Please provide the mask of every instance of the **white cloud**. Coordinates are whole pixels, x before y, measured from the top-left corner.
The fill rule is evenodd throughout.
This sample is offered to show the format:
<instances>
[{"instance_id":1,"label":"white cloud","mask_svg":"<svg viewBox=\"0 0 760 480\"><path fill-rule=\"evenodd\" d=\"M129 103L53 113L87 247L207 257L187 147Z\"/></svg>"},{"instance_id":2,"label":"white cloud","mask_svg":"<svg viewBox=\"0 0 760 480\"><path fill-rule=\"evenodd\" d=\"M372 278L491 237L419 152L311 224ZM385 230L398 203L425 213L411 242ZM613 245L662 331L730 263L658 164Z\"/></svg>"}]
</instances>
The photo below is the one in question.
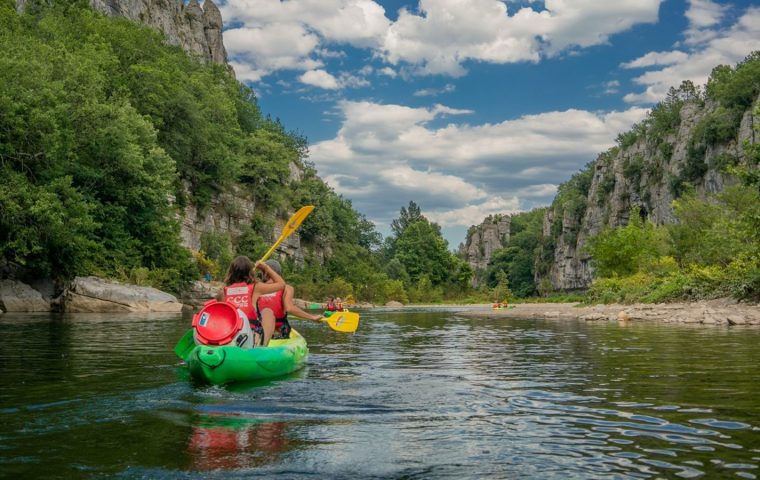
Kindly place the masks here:
<instances>
[{"instance_id":1,"label":"white cloud","mask_svg":"<svg viewBox=\"0 0 760 480\"><path fill-rule=\"evenodd\" d=\"M733 26L722 28L716 26L722 17L723 7L717 7L711 2L703 0L692 0L690 4L690 28L686 31L687 44L691 44L690 51L652 52L630 62L623 64L623 68L638 68L660 66L665 68L647 71L633 81L647 88L641 92L628 94L624 98L626 102L640 104L653 103L662 100L671 86L678 86L684 80L690 80L697 85L705 84L713 67L722 64L733 65L740 61L753 51L760 49L760 8L754 7L748 8ZM696 40L695 33L698 29L700 33L700 41ZM719 13L715 13L711 8L719 8Z\"/></svg>"},{"instance_id":2,"label":"white cloud","mask_svg":"<svg viewBox=\"0 0 760 480\"><path fill-rule=\"evenodd\" d=\"M625 0L613 2L600 2L596 0L546 0L541 11L528 7L521 8L511 15L506 4L498 0L420 0L417 13L402 9L397 20L389 28L385 36L382 49L385 59L392 64L403 62L417 66L417 73L462 76L465 72L463 61L472 60L492 63L537 62L544 55L555 55L570 48L606 44L610 35L624 31L639 23L651 23L656 21L661 0Z\"/></svg>"},{"instance_id":3,"label":"white cloud","mask_svg":"<svg viewBox=\"0 0 760 480\"><path fill-rule=\"evenodd\" d=\"M630 29L635 24L656 22L661 0L618 0L614 2L601 2L597 0L549 0L511 12L502 0L420 0L416 10L402 9L394 23L386 17L384 8L373 0L229 0L220 7L225 23L237 26L224 32L225 44L232 59L239 63L247 63L252 71L271 72L282 69L312 70L323 66L317 58L334 58L344 55L341 51L326 47L342 45L370 49L374 55L395 66L403 63L409 72L458 76L465 73L464 62L477 61L500 64L527 61L536 62L545 56L552 56L567 50L606 43L611 35ZM378 72L393 77L398 73L395 68L384 67Z\"/></svg>"},{"instance_id":4,"label":"white cloud","mask_svg":"<svg viewBox=\"0 0 760 480\"><path fill-rule=\"evenodd\" d=\"M716 36L716 32L709 28L720 24L729 6L725 5L720 5L710 0L690 0L689 7L685 13L685 15L689 21L689 26L685 34L686 38L686 44L695 45L710 40Z\"/></svg>"},{"instance_id":5,"label":"white cloud","mask_svg":"<svg viewBox=\"0 0 760 480\"><path fill-rule=\"evenodd\" d=\"M377 71L381 74L389 77L394 78L398 75L396 71L393 68L389 67L385 67Z\"/></svg>"},{"instance_id":6,"label":"white cloud","mask_svg":"<svg viewBox=\"0 0 760 480\"><path fill-rule=\"evenodd\" d=\"M455 85L451 84L446 84L445 86L438 89L434 88L422 89L415 91L413 95L416 96L437 96L441 94L448 93L455 91Z\"/></svg>"},{"instance_id":7,"label":"white cloud","mask_svg":"<svg viewBox=\"0 0 760 480\"><path fill-rule=\"evenodd\" d=\"M289 24L270 24L259 27L244 27L226 30L224 34L225 45L230 56L237 64L249 64L249 70L270 73L275 70L286 69L294 69L307 70L321 67L323 63L307 56L319 45L319 38L299 25Z\"/></svg>"},{"instance_id":8,"label":"white cloud","mask_svg":"<svg viewBox=\"0 0 760 480\"><path fill-rule=\"evenodd\" d=\"M324 89L331 90L335 90L345 88L358 88L370 85L369 81L362 77L356 76L346 72L341 72L337 78L326 71L321 69L307 71L298 78L302 83Z\"/></svg>"},{"instance_id":9,"label":"white cloud","mask_svg":"<svg viewBox=\"0 0 760 480\"><path fill-rule=\"evenodd\" d=\"M332 90L340 88L339 84L337 79L329 73L323 70L311 70L306 72L299 77L299 81L305 84L315 86L320 88Z\"/></svg>"},{"instance_id":10,"label":"white cloud","mask_svg":"<svg viewBox=\"0 0 760 480\"><path fill-rule=\"evenodd\" d=\"M443 227L460 226L468 226L479 223L488 215L516 213L520 211L520 203L518 197L504 198L500 196L496 196L478 204L471 204L463 207L441 212L424 210L423 214L432 221L437 223Z\"/></svg>"},{"instance_id":11,"label":"white cloud","mask_svg":"<svg viewBox=\"0 0 760 480\"><path fill-rule=\"evenodd\" d=\"M419 108L398 105L344 101L338 105L344 120L335 138L311 145L311 157L322 175L337 191L350 197L356 207L378 223L387 222L397 215L398 209L412 199L419 203L432 219L446 225L471 225L489 213L504 213L551 202L557 186L598 154L613 145L615 136L645 117L646 110L634 107L622 112L592 112L574 109L525 116L500 122L475 125L453 122L472 112L441 105ZM439 126L446 115L453 115L451 123Z\"/></svg>"},{"instance_id":12,"label":"white cloud","mask_svg":"<svg viewBox=\"0 0 760 480\"><path fill-rule=\"evenodd\" d=\"M254 82L258 82L264 76L269 72L262 70L257 70L253 69L250 65L242 63L230 61L229 63L232 67L235 73L237 80L245 82L247 81Z\"/></svg>"},{"instance_id":13,"label":"white cloud","mask_svg":"<svg viewBox=\"0 0 760 480\"><path fill-rule=\"evenodd\" d=\"M643 68L661 65L670 65L683 62L690 56L688 54L680 51L670 51L668 52L650 52L630 62L624 63L620 65L626 69Z\"/></svg>"}]
</instances>

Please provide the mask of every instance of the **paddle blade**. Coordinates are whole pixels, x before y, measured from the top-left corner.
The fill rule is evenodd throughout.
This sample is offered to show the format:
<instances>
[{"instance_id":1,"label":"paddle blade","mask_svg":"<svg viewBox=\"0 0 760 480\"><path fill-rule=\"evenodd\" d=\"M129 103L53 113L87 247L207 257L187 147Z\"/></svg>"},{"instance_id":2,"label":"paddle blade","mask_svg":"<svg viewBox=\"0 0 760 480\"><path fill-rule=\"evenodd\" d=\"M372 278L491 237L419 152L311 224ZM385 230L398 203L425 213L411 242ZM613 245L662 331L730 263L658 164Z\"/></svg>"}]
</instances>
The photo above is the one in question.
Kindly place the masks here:
<instances>
[{"instance_id":1,"label":"paddle blade","mask_svg":"<svg viewBox=\"0 0 760 480\"><path fill-rule=\"evenodd\" d=\"M265 262L280 244L296 230L315 207L310 205L303 207L293 214L285 225L281 234L277 241L275 243L263 256L260 260L260 262Z\"/></svg>"},{"instance_id":2,"label":"paddle blade","mask_svg":"<svg viewBox=\"0 0 760 480\"><path fill-rule=\"evenodd\" d=\"M331 316L324 319L324 320L333 330L346 333L351 333L357 331L360 315L354 312L334 312Z\"/></svg>"},{"instance_id":3,"label":"paddle blade","mask_svg":"<svg viewBox=\"0 0 760 480\"><path fill-rule=\"evenodd\" d=\"M190 354L196 345L193 336L193 330L189 329L178 342L174 349L175 352L180 359L185 360Z\"/></svg>"}]
</instances>

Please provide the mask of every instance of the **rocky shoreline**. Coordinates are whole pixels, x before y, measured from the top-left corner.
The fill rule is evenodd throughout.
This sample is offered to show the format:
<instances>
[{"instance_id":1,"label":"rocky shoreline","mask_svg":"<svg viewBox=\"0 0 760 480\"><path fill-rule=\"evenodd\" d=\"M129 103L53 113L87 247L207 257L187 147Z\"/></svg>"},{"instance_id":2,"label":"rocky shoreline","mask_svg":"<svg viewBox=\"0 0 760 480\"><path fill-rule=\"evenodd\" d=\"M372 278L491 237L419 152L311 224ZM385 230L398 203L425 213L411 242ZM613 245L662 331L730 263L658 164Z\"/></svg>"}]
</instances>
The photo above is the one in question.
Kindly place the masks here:
<instances>
[{"instance_id":1,"label":"rocky shoreline","mask_svg":"<svg viewBox=\"0 0 760 480\"><path fill-rule=\"evenodd\" d=\"M534 303L514 304L512 308L497 310L491 309L473 310L461 312L462 316L497 318L538 318L564 320L631 322L656 322L686 324L717 325L760 325L760 305L756 304L739 302L734 299L725 298L713 300L690 302L655 304L640 304L622 305L618 304L582 306L576 303Z\"/></svg>"},{"instance_id":2,"label":"rocky shoreline","mask_svg":"<svg viewBox=\"0 0 760 480\"><path fill-rule=\"evenodd\" d=\"M141 313L158 312L171 313L192 312L217 295L221 288L221 283L194 282L190 289L180 298L150 287L122 284L118 282L94 277L78 277L67 284L60 295L53 298L22 282L10 280L0 280L0 314L8 312L126 313L131 312ZM508 309L493 310L489 305L429 305L433 307L462 307L456 314L471 317L506 318L536 318L566 320L632 322L653 321L667 323L711 325L760 325L760 305L740 302L729 298L715 300L659 304L605 305L581 306L576 303L522 303L510 305ZM390 302L383 308L419 308L425 306L419 305L404 306L396 302ZM300 307L306 309L313 303L306 300L295 300ZM352 307L372 309L373 305L363 304Z\"/></svg>"}]
</instances>

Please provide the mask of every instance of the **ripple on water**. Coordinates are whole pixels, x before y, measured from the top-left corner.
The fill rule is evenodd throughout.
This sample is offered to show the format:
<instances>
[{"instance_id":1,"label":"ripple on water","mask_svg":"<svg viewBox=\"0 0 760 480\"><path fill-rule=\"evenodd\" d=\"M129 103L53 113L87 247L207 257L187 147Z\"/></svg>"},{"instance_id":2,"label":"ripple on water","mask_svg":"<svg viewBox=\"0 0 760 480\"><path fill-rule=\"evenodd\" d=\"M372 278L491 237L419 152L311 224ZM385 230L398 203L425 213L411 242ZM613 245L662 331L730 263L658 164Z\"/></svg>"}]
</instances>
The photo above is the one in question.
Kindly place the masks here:
<instances>
[{"instance_id":1,"label":"ripple on water","mask_svg":"<svg viewBox=\"0 0 760 480\"><path fill-rule=\"evenodd\" d=\"M360 332L342 336L310 324L299 325L311 348L310 366L289 378L228 387L197 386L187 382L170 349L185 329L187 318L152 323L146 320L84 323L0 323L6 343L0 346L1 354L24 347L28 357L0 364L0 463L19 478L50 471L97 477L220 478L279 475L288 478L681 478L734 476L754 479L758 451L753 449L753 415L760 379L740 376L733 368L739 360L758 365L757 335L640 325L626 327L537 320L483 320L462 318L445 310L363 314ZM102 446L120 442L131 445L120 456L104 454ZM108 346L80 342L92 338L92 328L98 331L96 338L115 338ZM690 354L699 343L702 369ZM710 342L715 335L732 337L730 342ZM716 413L730 411L733 418Z\"/></svg>"}]
</instances>

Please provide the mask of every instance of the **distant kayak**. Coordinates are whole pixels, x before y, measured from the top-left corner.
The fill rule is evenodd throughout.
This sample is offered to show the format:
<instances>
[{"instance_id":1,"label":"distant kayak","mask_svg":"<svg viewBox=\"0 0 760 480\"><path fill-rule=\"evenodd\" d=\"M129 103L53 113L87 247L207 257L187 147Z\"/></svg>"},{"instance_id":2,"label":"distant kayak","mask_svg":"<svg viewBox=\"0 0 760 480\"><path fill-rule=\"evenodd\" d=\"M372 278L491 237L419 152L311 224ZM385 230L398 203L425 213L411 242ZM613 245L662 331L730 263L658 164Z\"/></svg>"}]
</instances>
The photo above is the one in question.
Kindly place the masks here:
<instances>
[{"instance_id":1,"label":"distant kayak","mask_svg":"<svg viewBox=\"0 0 760 480\"><path fill-rule=\"evenodd\" d=\"M190 351L185 360L193 377L203 382L219 385L235 382L272 378L289 374L303 367L306 363L308 356L308 348L305 339L295 330L291 330L289 339L272 339L267 347L247 348L241 348L234 345L211 346L207 345L198 345Z\"/></svg>"}]
</instances>

